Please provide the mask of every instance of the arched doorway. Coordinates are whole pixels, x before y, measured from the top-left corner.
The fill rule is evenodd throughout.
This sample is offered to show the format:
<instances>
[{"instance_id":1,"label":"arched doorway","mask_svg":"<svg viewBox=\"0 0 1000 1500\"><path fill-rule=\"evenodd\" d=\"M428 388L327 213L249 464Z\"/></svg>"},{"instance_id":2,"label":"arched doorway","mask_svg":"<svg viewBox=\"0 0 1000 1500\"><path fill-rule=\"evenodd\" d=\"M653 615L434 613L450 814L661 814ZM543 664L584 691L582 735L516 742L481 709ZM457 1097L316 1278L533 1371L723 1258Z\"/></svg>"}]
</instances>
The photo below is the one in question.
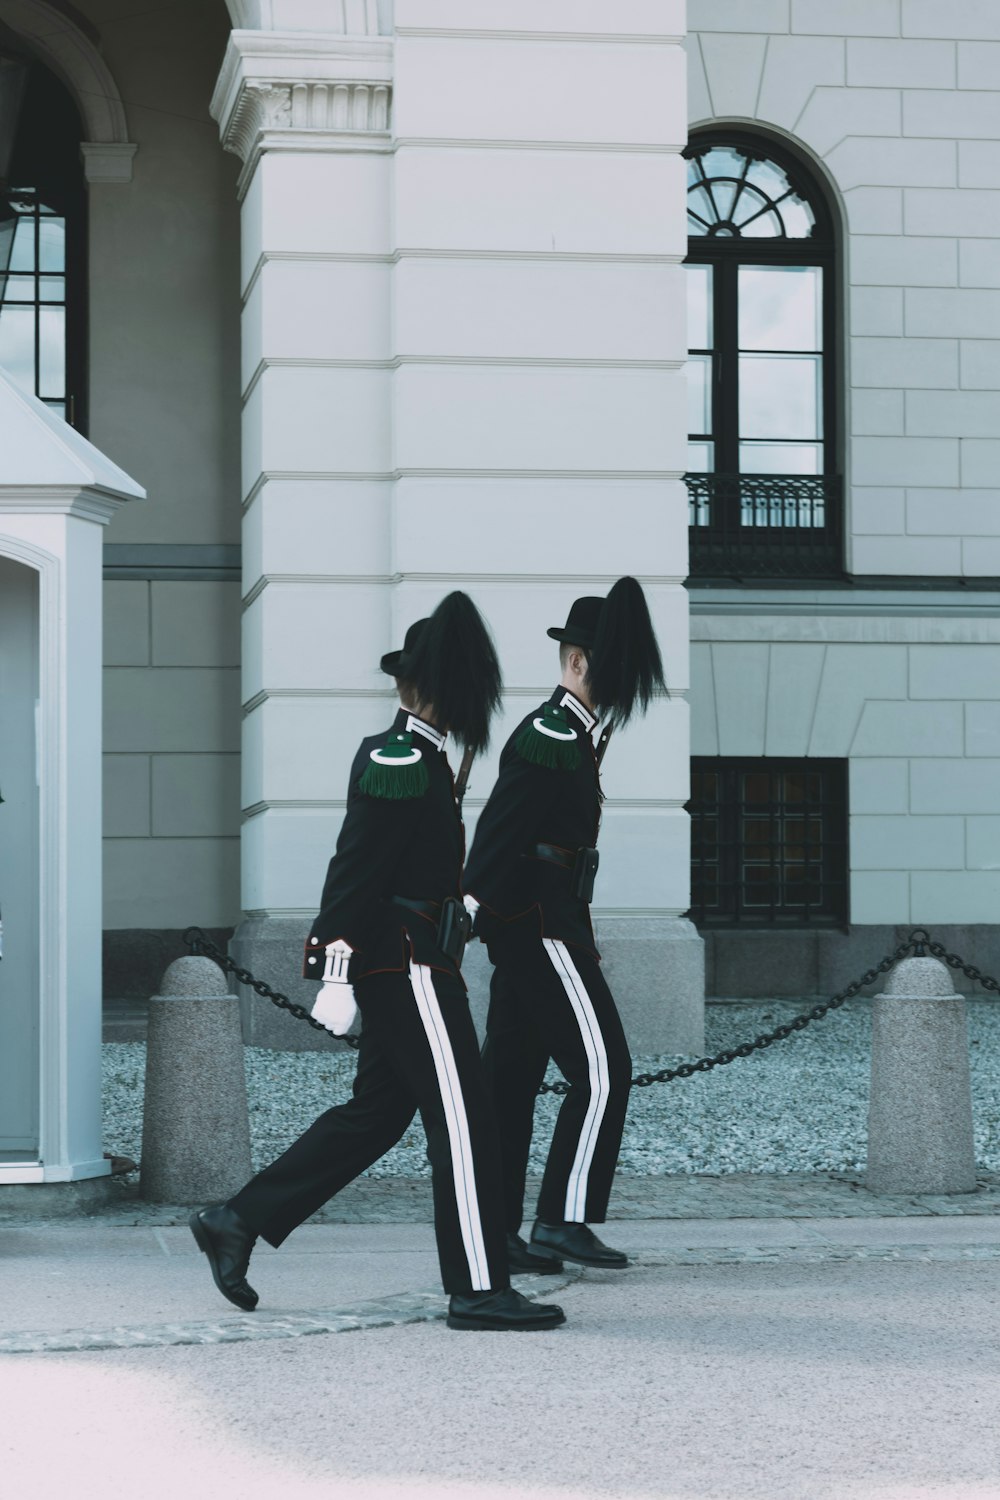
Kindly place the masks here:
<instances>
[{"instance_id":1,"label":"arched doorway","mask_svg":"<svg viewBox=\"0 0 1000 1500\"><path fill-rule=\"evenodd\" d=\"M0 794L5 799L0 807L0 903L4 924L4 954L0 967L0 1163L36 1159L39 1153L39 803L36 732L39 685L39 581L35 569L0 555Z\"/></svg>"}]
</instances>

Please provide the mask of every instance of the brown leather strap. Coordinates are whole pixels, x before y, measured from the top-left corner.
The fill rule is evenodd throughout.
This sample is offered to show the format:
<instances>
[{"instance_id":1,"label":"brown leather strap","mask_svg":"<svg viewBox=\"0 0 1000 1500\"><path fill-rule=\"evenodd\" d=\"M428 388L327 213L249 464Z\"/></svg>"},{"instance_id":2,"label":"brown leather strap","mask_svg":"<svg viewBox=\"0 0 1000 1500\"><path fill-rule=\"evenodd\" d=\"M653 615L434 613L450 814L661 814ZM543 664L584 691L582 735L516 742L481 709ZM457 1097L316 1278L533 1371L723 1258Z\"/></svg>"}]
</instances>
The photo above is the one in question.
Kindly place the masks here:
<instances>
[{"instance_id":1,"label":"brown leather strap","mask_svg":"<svg viewBox=\"0 0 1000 1500\"><path fill-rule=\"evenodd\" d=\"M474 752L468 748L464 752L455 784L455 789L457 805L460 812L462 807L474 758Z\"/></svg>"},{"instance_id":2,"label":"brown leather strap","mask_svg":"<svg viewBox=\"0 0 1000 1500\"><path fill-rule=\"evenodd\" d=\"M569 870L575 869L577 857L577 851L570 851L545 843L538 843L528 850L528 857L534 857Z\"/></svg>"},{"instance_id":3,"label":"brown leather strap","mask_svg":"<svg viewBox=\"0 0 1000 1500\"><path fill-rule=\"evenodd\" d=\"M389 902L412 911L422 916L436 918L440 910L440 903L431 901L415 899L394 895L387 898Z\"/></svg>"}]
</instances>

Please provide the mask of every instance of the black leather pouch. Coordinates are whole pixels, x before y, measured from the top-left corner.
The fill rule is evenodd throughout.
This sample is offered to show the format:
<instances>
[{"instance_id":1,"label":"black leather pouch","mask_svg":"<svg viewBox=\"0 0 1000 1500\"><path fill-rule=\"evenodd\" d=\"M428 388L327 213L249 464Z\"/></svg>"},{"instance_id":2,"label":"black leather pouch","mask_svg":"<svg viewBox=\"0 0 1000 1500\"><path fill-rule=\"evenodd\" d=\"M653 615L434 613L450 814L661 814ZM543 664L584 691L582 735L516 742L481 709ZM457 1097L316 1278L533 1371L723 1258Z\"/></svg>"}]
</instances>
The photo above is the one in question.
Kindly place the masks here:
<instances>
[{"instance_id":1,"label":"black leather pouch","mask_svg":"<svg viewBox=\"0 0 1000 1500\"><path fill-rule=\"evenodd\" d=\"M596 876L599 863L599 850L585 847L578 850L572 878L572 889L574 897L588 903L592 901Z\"/></svg>"},{"instance_id":2,"label":"black leather pouch","mask_svg":"<svg viewBox=\"0 0 1000 1500\"><path fill-rule=\"evenodd\" d=\"M442 904L436 940L439 949L459 967L462 963L465 947L471 933L472 919L461 900L449 896Z\"/></svg>"}]
</instances>

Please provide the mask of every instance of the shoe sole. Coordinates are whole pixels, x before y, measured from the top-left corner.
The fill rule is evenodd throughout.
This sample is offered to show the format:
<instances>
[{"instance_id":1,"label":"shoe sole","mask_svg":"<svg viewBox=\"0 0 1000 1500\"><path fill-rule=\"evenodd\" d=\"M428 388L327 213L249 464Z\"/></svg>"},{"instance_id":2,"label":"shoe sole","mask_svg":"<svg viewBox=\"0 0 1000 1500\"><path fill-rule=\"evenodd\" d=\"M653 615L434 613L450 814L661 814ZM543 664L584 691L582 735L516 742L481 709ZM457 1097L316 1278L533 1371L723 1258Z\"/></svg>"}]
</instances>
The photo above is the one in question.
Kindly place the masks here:
<instances>
[{"instance_id":1,"label":"shoe sole","mask_svg":"<svg viewBox=\"0 0 1000 1500\"><path fill-rule=\"evenodd\" d=\"M200 1220L200 1216L197 1212L191 1215L188 1222L199 1249L208 1259L213 1280L219 1292L233 1305L242 1311L249 1312L255 1311L259 1300L259 1296L250 1306L236 1299L221 1281L211 1243Z\"/></svg>"},{"instance_id":2,"label":"shoe sole","mask_svg":"<svg viewBox=\"0 0 1000 1500\"><path fill-rule=\"evenodd\" d=\"M558 1274L564 1270L563 1261L558 1259L548 1259L538 1256L532 1258L532 1265L517 1265L509 1263L510 1274Z\"/></svg>"},{"instance_id":3,"label":"shoe sole","mask_svg":"<svg viewBox=\"0 0 1000 1500\"><path fill-rule=\"evenodd\" d=\"M557 1328L567 1322L564 1313L557 1318L538 1319L524 1322L499 1320L487 1318L468 1318L449 1314L447 1318L447 1328L462 1331L538 1331Z\"/></svg>"}]
</instances>

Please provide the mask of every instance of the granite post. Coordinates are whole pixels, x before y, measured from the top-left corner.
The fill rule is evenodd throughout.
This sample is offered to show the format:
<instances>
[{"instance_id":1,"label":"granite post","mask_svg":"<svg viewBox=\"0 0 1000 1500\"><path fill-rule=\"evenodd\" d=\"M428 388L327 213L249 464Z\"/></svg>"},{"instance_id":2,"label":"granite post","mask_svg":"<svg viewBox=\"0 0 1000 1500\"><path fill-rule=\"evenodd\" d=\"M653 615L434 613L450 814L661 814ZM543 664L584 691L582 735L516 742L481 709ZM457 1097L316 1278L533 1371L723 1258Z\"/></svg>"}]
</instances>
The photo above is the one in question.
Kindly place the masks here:
<instances>
[{"instance_id":1,"label":"granite post","mask_svg":"<svg viewBox=\"0 0 1000 1500\"><path fill-rule=\"evenodd\" d=\"M229 1197L251 1176L250 1142L239 1001L227 992L227 981L218 966L205 956L191 956L178 959L166 969L159 994L152 997L149 1010L144 1114L140 1180L140 1195L149 1200L174 1203L196 1203Z\"/></svg>"},{"instance_id":2,"label":"granite post","mask_svg":"<svg viewBox=\"0 0 1000 1500\"><path fill-rule=\"evenodd\" d=\"M867 1184L872 1191L883 1193L956 1193L973 1191L976 1185L967 1024L964 998L955 994L948 968L932 957L915 957L902 960L890 974L884 993L874 997Z\"/></svg>"}]
</instances>

